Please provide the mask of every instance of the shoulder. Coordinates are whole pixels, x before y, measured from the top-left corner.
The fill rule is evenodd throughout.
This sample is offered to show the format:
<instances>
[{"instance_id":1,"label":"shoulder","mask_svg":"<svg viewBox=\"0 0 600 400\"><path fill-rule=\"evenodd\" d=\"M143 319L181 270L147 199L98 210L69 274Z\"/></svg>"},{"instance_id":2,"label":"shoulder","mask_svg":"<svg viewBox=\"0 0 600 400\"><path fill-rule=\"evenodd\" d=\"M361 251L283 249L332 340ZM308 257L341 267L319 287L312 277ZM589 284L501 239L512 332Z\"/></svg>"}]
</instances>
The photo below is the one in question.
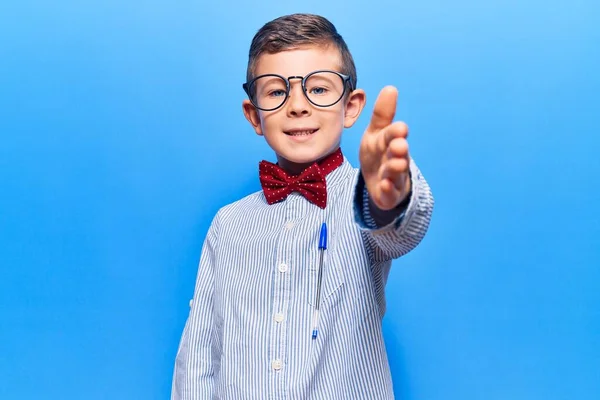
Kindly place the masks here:
<instances>
[{"instance_id":1,"label":"shoulder","mask_svg":"<svg viewBox=\"0 0 600 400\"><path fill-rule=\"evenodd\" d=\"M238 219L242 216L247 216L264 208L267 204L261 189L260 190L243 197L220 208L215 215L215 220L226 223L232 219Z\"/></svg>"}]
</instances>

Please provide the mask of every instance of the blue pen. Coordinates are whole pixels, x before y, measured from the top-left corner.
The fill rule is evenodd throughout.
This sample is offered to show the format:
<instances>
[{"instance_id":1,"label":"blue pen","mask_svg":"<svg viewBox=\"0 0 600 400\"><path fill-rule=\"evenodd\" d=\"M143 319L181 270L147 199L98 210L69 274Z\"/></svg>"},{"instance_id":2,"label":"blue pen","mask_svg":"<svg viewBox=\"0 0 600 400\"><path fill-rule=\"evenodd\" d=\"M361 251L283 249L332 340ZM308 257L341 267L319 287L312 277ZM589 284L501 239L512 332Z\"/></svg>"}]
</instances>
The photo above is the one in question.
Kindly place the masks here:
<instances>
[{"instance_id":1,"label":"blue pen","mask_svg":"<svg viewBox=\"0 0 600 400\"><path fill-rule=\"evenodd\" d=\"M321 228L319 240L319 267L318 272L317 291L316 296L315 309L313 315L313 324L312 339L316 339L318 332L318 328L317 328L319 316L320 302L320 295L322 282L323 264L324 252L327 247L327 228L326 223L323 223Z\"/></svg>"}]
</instances>

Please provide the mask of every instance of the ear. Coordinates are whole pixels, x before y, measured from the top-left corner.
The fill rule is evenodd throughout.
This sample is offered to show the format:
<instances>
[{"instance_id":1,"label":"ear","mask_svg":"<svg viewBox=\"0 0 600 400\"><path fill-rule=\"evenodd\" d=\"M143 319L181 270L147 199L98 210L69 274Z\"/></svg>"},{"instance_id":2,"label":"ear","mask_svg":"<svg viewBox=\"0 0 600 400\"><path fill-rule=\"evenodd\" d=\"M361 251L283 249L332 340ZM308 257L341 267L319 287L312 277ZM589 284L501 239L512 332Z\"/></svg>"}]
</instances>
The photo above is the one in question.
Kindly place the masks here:
<instances>
[{"instance_id":1,"label":"ear","mask_svg":"<svg viewBox=\"0 0 600 400\"><path fill-rule=\"evenodd\" d=\"M363 89L357 89L350 93L346 101L344 117L344 127L349 128L354 125L361 113L365 105L366 101L366 95Z\"/></svg>"},{"instance_id":2,"label":"ear","mask_svg":"<svg viewBox=\"0 0 600 400\"><path fill-rule=\"evenodd\" d=\"M250 123L255 131L257 135L263 135L262 131L262 127L260 121L259 112L249 100L245 99L242 103L243 112L245 117Z\"/></svg>"}]
</instances>

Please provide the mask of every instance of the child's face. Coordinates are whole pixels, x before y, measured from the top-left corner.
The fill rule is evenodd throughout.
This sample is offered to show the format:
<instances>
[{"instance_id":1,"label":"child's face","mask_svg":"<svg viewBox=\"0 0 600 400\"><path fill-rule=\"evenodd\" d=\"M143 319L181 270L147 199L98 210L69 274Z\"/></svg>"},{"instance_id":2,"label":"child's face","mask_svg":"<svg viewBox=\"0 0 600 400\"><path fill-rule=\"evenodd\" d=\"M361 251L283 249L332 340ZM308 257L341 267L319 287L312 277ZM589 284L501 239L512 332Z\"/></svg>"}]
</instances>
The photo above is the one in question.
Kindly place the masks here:
<instances>
[{"instance_id":1,"label":"child's face","mask_svg":"<svg viewBox=\"0 0 600 400\"><path fill-rule=\"evenodd\" d=\"M248 99L244 100L243 105L244 114L255 130L257 134L264 136L270 147L276 152L279 164L290 173L298 173L306 166L326 156L339 146L343 129L352 126L359 116L365 104L365 93L361 90L355 90L331 107L318 107L309 102L302 92L301 79L292 79L289 97L281 107L273 111L264 111L256 109ZM255 76L266 74L277 74L284 77L299 76L303 77L314 71L321 70L340 71L340 52L333 46L324 47L312 46L270 54L262 54L257 61Z\"/></svg>"}]
</instances>

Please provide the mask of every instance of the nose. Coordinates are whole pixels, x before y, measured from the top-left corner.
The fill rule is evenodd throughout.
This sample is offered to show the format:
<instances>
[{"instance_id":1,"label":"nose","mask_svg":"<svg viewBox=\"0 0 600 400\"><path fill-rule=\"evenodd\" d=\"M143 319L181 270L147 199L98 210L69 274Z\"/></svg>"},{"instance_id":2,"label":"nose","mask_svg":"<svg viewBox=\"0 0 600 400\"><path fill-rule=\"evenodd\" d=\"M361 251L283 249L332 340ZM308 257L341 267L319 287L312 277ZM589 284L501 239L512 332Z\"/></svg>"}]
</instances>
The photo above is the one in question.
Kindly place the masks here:
<instances>
[{"instance_id":1,"label":"nose","mask_svg":"<svg viewBox=\"0 0 600 400\"><path fill-rule=\"evenodd\" d=\"M289 98L288 101L287 112L288 116L292 117L296 117L301 116L310 115L311 111L311 106L308 101L303 92L301 82L296 82L291 83Z\"/></svg>"}]
</instances>

